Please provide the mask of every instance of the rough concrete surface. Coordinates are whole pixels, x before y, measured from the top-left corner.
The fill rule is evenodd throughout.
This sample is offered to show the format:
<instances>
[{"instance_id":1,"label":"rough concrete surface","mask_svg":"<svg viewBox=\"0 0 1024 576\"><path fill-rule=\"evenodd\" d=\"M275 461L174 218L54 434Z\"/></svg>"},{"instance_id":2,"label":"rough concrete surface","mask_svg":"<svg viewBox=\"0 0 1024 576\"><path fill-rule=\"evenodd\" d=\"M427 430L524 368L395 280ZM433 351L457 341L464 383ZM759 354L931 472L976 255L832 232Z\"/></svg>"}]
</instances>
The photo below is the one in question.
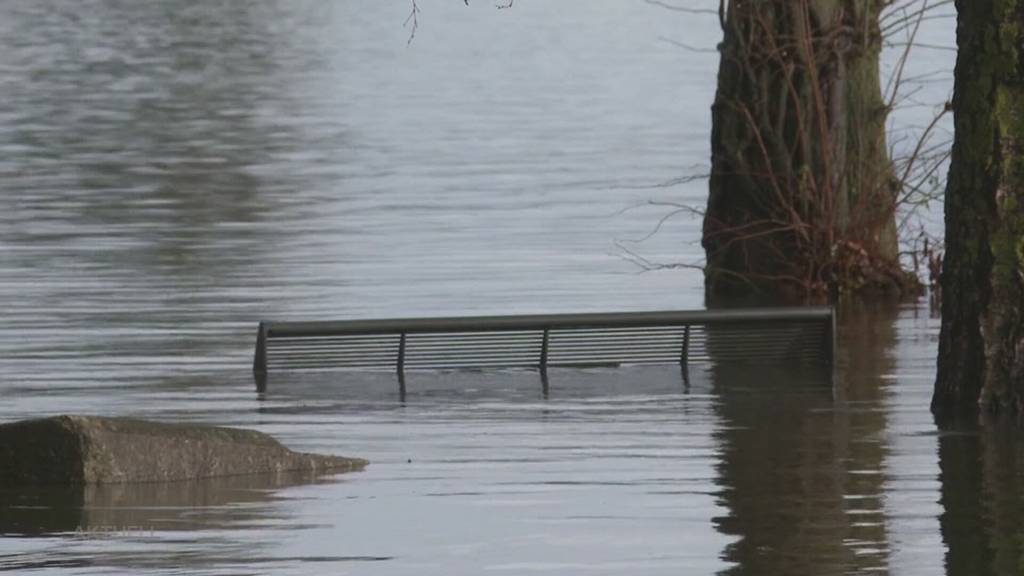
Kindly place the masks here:
<instances>
[{"instance_id":1,"label":"rough concrete surface","mask_svg":"<svg viewBox=\"0 0 1024 576\"><path fill-rule=\"evenodd\" d=\"M360 470L369 463L363 459L293 452L268 435L253 430L229 428L197 424L174 424L124 418L64 415L55 417L0 424L0 487L171 481L234 475L299 471L322 472Z\"/></svg>"}]
</instances>

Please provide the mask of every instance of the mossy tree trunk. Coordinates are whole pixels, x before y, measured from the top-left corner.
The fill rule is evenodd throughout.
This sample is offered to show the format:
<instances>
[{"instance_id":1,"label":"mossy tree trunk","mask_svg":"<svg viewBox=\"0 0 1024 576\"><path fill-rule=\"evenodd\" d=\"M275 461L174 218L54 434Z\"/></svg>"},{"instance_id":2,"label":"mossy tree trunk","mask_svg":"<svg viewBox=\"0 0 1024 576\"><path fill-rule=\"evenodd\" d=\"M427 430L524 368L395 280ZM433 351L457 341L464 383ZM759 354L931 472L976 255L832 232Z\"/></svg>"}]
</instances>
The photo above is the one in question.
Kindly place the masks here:
<instances>
[{"instance_id":1,"label":"mossy tree trunk","mask_svg":"<svg viewBox=\"0 0 1024 576\"><path fill-rule=\"evenodd\" d=\"M943 303L937 380L931 408L937 415L978 414L1008 413L1020 420L1024 414L1024 44L1024 0L957 0L958 20L954 101L955 137L945 200L946 254L941 281Z\"/></svg>"},{"instance_id":2,"label":"mossy tree trunk","mask_svg":"<svg viewBox=\"0 0 1024 576\"><path fill-rule=\"evenodd\" d=\"M881 41L879 18L887 0L722 0L723 41L713 119L710 194L704 221L703 242L707 257L706 287L709 297L738 295L755 292L804 294L838 288L893 287L905 280L899 269L895 223L896 181L884 137L887 108L880 85L879 64Z\"/></svg>"}]
</instances>

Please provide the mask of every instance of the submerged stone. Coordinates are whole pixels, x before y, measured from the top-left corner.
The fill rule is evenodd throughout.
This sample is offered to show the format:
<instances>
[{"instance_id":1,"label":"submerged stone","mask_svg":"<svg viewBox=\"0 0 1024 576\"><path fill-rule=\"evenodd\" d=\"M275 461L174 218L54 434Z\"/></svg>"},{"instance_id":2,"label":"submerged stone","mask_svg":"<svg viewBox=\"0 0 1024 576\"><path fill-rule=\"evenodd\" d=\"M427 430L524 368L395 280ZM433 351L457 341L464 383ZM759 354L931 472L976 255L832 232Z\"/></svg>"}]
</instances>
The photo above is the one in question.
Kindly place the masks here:
<instances>
[{"instance_id":1,"label":"submerged stone","mask_svg":"<svg viewBox=\"0 0 1024 576\"><path fill-rule=\"evenodd\" d=\"M0 487L0 538L6 535L44 535L54 533L78 533L85 536L110 532L193 531L248 526L262 520L281 521L279 508L273 505L280 490L299 485L339 482L330 472L297 471L289 472L238 475L163 482L150 482Z\"/></svg>"},{"instance_id":2,"label":"submerged stone","mask_svg":"<svg viewBox=\"0 0 1024 576\"><path fill-rule=\"evenodd\" d=\"M171 481L248 474L259 474L295 471L323 472L330 471L342 472L362 469L369 463L363 459L294 452L266 434L252 430L193 424L161 423L135 419L67 415L48 418L21 421L0 425L0 487Z\"/></svg>"}]
</instances>

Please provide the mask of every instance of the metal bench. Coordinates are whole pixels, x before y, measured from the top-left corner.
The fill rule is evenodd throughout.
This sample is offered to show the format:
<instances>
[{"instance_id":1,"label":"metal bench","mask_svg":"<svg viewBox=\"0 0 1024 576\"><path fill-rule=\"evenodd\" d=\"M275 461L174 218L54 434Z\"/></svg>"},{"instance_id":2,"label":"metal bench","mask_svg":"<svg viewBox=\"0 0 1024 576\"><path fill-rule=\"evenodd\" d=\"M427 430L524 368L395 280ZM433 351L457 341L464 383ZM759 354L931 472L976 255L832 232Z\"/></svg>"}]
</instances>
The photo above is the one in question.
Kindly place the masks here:
<instances>
[{"instance_id":1,"label":"metal bench","mask_svg":"<svg viewBox=\"0 0 1024 576\"><path fill-rule=\"evenodd\" d=\"M686 311L432 318L340 321L260 322L253 367L258 387L264 389L270 371L344 369L396 371L403 391L405 370L436 369L530 367L539 369L545 381L548 367L586 367L628 364L675 363L686 369L691 362L814 362L831 367L834 363L835 319L832 307L801 307Z\"/></svg>"}]
</instances>

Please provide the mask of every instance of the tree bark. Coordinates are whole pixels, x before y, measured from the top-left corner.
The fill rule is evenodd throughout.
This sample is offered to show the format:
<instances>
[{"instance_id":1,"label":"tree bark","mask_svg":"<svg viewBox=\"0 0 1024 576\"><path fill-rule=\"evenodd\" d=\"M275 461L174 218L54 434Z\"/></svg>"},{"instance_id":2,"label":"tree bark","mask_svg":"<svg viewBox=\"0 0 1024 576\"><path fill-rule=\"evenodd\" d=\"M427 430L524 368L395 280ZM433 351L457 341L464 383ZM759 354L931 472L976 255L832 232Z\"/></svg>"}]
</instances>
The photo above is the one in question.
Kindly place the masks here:
<instances>
[{"instance_id":1,"label":"tree bark","mask_svg":"<svg viewBox=\"0 0 1024 576\"><path fill-rule=\"evenodd\" d=\"M1008 413L1018 420L1024 415L1024 43L1024 0L957 0L958 20L957 36L958 50L953 101L955 136L945 201L946 254L941 281L943 303L937 377L931 410L942 418L981 411L982 415Z\"/></svg>"},{"instance_id":2,"label":"tree bark","mask_svg":"<svg viewBox=\"0 0 1024 576\"><path fill-rule=\"evenodd\" d=\"M722 0L724 36L713 115L710 195L704 221L703 242L707 257L706 288L710 297L765 292L822 292L834 285L847 288L894 284L900 280L895 215L896 181L886 145L885 123L888 110L882 95L879 76L881 38L879 19L885 0Z\"/></svg>"}]
</instances>

